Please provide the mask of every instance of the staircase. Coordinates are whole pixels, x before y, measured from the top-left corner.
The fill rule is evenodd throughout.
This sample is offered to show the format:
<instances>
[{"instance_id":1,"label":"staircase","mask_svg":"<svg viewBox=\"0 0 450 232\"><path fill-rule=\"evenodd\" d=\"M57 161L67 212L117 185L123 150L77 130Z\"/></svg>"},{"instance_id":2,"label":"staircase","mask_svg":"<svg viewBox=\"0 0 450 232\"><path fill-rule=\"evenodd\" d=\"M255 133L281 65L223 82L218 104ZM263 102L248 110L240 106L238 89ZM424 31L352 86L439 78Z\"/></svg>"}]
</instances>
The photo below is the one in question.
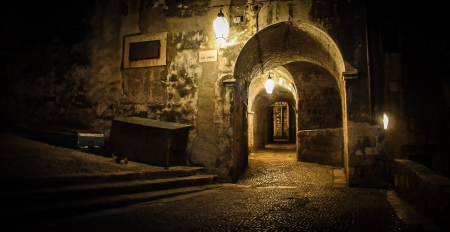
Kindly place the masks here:
<instances>
[{"instance_id":1,"label":"staircase","mask_svg":"<svg viewBox=\"0 0 450 232\"><path fill-rule=\"evenodd\" d=\"M17 220L17 218L25 219L27 226L40 222L118 207L164 198L201 191L218 187L217 182L217 176L203 174L203 168L189 167L182 167L177 169L169 169L140 172L127 172L94 174L68 175L23 179L12 179L0 181L2 187L1 196L5 203L1 208L4 221L13 226L21 226L22 220Z\"/></svg>"}]
</instances>

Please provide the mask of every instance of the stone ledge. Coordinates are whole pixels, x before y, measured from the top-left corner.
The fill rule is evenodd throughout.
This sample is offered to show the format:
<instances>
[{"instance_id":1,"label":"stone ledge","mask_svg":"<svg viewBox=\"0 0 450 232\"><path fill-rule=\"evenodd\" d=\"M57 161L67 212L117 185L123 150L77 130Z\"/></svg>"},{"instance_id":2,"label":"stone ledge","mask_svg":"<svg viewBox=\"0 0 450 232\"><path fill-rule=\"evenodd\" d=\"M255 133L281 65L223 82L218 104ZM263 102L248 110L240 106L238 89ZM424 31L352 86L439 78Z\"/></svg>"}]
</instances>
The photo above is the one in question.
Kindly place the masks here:
<instances>
[{"instance_id":1,"label":"stone ledge","mask_svg":"<svg viewBox=\"0 0 450 232\"><path fill-rule=\"evenodd\" d=\"M438 174L437 174L422 164L409 160L401 159L395 159L395 190L413 204L420 211L424 213L434 220L437 223L444 226L450 226L450 222L448 220L450 217L450 179Z\"/></svg>"}]
</instances>

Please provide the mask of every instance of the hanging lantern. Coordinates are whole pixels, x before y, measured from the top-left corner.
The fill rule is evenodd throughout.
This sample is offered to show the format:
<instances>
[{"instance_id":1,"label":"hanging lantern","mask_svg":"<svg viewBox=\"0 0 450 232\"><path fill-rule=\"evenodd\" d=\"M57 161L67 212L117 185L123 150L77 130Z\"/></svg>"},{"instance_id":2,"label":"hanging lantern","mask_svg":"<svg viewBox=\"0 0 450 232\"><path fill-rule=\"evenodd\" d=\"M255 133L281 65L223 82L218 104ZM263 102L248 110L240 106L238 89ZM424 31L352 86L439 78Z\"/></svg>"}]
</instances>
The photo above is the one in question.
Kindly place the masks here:
<instances>
[{"instance_id":1,"label":"hanging lantern","mask_svg":"<svg viewBox=\"0 0 450 232\"><path fill-rule=\"evenodd\" d=\"M225 40L228 35L229 31L229 25L223 13L222 12L222 8L220 8L220 10L218 14L216 19L213 22L213 27L216 39L223 39Z\"/></svg>"},{"instance_id":2,"label":"hanging lantern","mask_svg":"<svg viewBox=\"0 0 450 232\"><path fill-rule=\"evenodd\" d=\"M264 85L266 89L266 91L268 94L272 94L274 87L274 82L271 77L270 75L270 71L269 70L269 75L267 80L266 81Z\"/></svg>"}]
</instances>

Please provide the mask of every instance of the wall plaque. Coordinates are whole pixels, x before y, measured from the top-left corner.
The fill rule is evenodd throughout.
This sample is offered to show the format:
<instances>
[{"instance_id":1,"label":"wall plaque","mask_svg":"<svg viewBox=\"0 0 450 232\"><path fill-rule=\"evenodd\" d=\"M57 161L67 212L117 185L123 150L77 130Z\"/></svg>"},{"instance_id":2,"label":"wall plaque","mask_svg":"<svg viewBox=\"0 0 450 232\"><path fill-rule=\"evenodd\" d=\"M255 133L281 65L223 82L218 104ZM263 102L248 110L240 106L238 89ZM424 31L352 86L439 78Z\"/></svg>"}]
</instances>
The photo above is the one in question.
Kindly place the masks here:
<instances>
[{"instance_id":1,"label":"wall plaque","mask_svg":"<svg viewBox=\"0 0 450 232\"><path fill-rule=\"evenodd\" d=\"M130 43L129 60L132 61L150 59L158 59L160 56L160 40L156 40L154 41L140 42L134 43Z\"/></svg>"},{"instance_id":2,"label":"wall plaque","mask_svg":"<svg viewBox=\"0 0 450 232\"><path fill-rule=\"evenodd\" d=\"M144 67L159 66L166 65L166 58L167 36L167 32L160 33L148 34L140 35L126 36L124 45L123 66L125 68L135 68Z\"/></svg>"},{"instance_id":3,"label":"wall plaque","mask_svg":"<svg viewBox=\"0 0 450 232\"><path fill-rule=\"evenodd\" d=\"M202 51L199 51L199 62L212 62L217 61L217 50L206 50Z\"/></svg>"}]
</instances>

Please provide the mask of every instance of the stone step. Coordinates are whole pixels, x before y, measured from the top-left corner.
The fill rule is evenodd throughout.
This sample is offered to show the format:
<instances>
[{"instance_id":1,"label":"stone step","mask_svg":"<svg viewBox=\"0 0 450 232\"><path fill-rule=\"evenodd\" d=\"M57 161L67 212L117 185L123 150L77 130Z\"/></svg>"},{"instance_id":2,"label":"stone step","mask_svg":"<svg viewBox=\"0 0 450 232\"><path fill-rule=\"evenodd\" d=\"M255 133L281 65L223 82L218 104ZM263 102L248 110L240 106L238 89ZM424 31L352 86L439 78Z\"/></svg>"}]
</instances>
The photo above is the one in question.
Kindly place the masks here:
<instances>
[{"instance_id":1,"label":"stone step","mask_svg":"<svg viewBox=\"0 0 450 232\"><path fill-rule=\"evenodd\" d=\"M192 176L145 180L130 180L109 182L92 184L61 186L46 188L33 189L24 191L3 193L0 196L4 199L8 199L8 205L10 205L11 209L22 210L31 207L48 204L78 200L120 195L130 194L179 188L207 185L216 183L216 175L210 175L198 174Z\"/></svg>"},{"instance_id":2,"label":"stone step","mask_svg":"<svg viewBox=\"0 0 450 232\"><path fill-rule=\"evenodd\" d=\"M16 218L27 218L27 224L64 217L129 205L162 198L175 196L213 188L217 182L217 176L203 174L204 168L196 167L179 166L166 168L160 167L154 167L144 171L130 172L122 172L91 174L71 174L25 178L0 179L0 184L2 188L0 195L5 201L0 211L4 216L4 220L12 223Z\"/></svg>"},{"instance_id":3,"label":"stone step","mask_svg":"<svg viewBox=\"0 0 450 232\"><path fill-rule=\"evenodd\" d=\"M115 208L124 207L128 205L183 195L212 189L220 187L222 185L214 184L207 184L205 185L170 189L130 194L101 197L78 200L72 200L61 203L55 203L36 206L18 210L11 210L3 214L7 219L10 218L10 226L18 227L22 226L20 220L11 220L15 218L26 218L26 226L46 222L77 215ZM17 224L13 225L15 221Z\"/></svg>"},{"instance_id":4,"label":"stone step","mask_svg":"<svg viewBox=\"0 0 450 232\"><path fill-rule=\"evenodd\" d=\"M120 181L139 180L148 180L168 178L192 176L203 172L204 168L202 167L175 167L177 168L162 169L164 168L147 171L131 172L96 173L94 174L90 173L80 174L70 174L50 176L45 176L26 178L15 178L1 179L0 183L3 193L12 193L29 190L55 187L68 186L94 184Z\"/></svg>"}]
</instances>

